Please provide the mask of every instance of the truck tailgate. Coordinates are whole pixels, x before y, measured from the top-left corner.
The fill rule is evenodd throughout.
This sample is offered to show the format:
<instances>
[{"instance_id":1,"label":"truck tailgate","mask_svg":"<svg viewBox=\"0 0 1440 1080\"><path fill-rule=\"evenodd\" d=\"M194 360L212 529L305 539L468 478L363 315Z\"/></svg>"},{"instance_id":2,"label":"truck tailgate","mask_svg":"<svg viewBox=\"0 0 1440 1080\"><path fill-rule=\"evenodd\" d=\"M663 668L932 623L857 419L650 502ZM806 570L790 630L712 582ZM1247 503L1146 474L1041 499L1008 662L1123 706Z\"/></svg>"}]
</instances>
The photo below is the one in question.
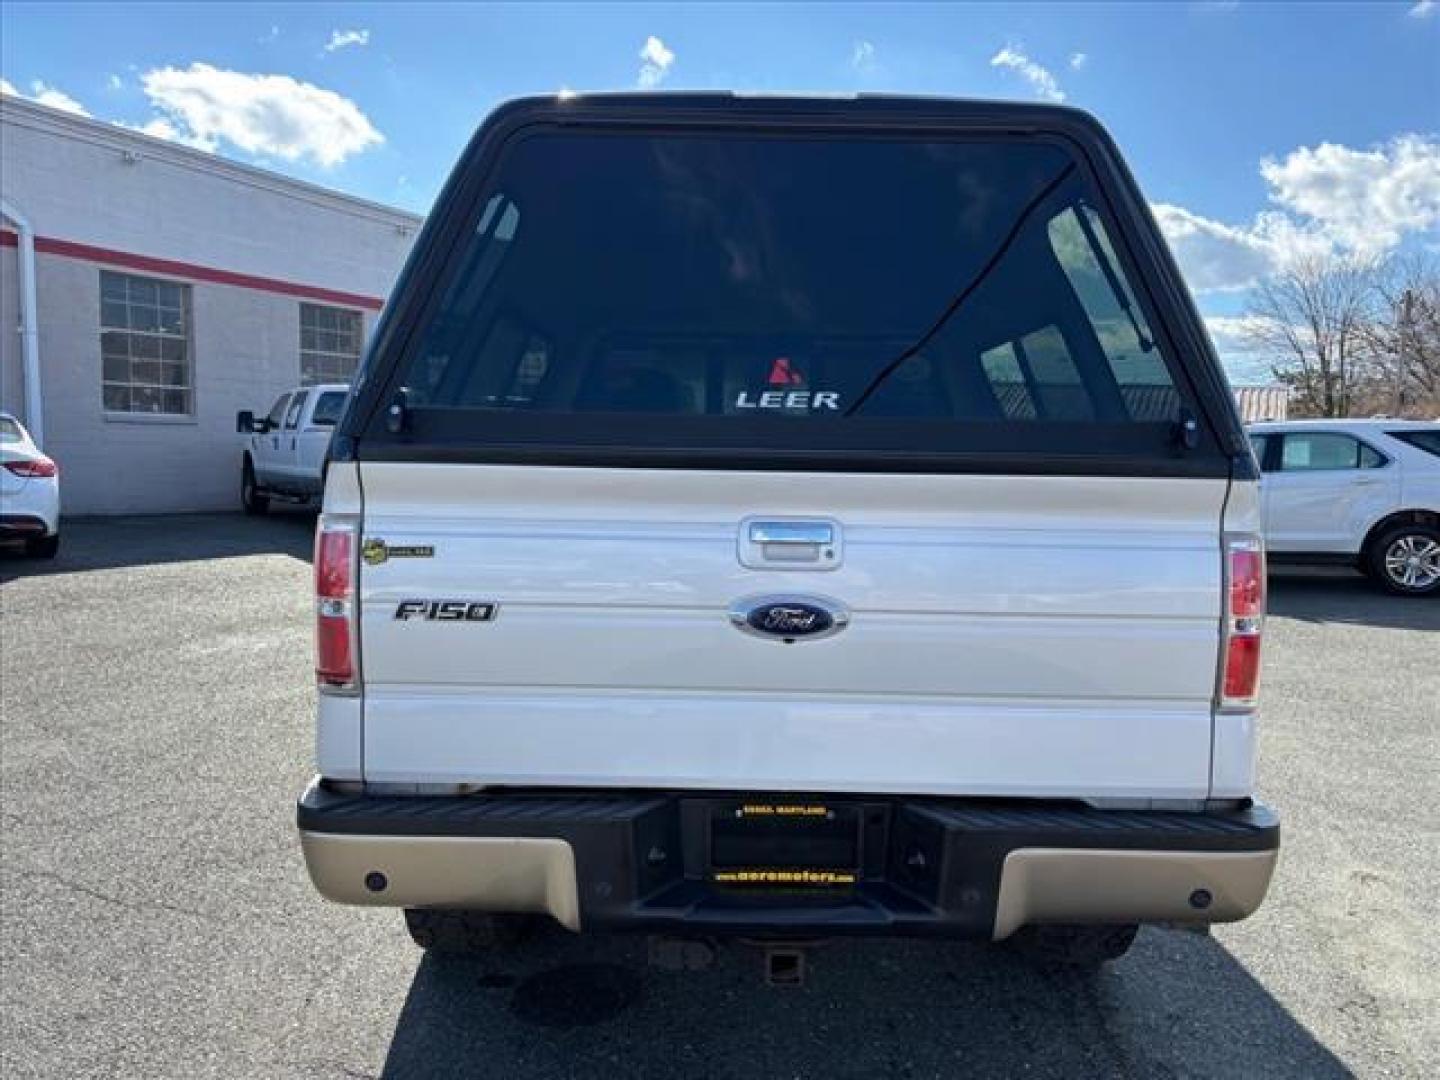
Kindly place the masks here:
<instances>
[{"instance_id":1,"label":"truck tailgate","mask_svg":"<svg viewBox=\"0 0 1440 1080\"><path fill-rule=\"evenodd\" d=\"M365 775L369 780L534 785L859 791L994 795L1201 798L1207 795L1221 591L1218 537L1226 480L1139 477L813 474L365 462L361 465L366 540L380 539L397 556L361 567ZM735 603L771 595L819 599L850 616L842 631L823 638L786 640L743 632L728 615ZM824 520L835 528L834 555L821 566L752 565L744 527L756 518L781 522ZM493 620L397 617L406 601L496 604Z\"/></svg>"}]
</instances>

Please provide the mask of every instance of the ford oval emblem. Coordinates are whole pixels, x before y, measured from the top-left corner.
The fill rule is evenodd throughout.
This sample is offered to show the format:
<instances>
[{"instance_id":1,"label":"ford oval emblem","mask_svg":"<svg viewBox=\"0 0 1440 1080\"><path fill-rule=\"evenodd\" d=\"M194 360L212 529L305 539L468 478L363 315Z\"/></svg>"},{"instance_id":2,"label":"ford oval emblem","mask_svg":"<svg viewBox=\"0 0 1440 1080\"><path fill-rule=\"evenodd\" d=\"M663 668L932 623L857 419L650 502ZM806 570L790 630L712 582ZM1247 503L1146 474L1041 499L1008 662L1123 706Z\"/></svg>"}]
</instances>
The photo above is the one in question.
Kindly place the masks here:
<instances>
[{"instance_id":1,"label":"ford oval emblem","mask_svg":"<svg viewBox=\"0 0 1440 1080\"><path fill-rule=\"evenodd\" d=\"M801 640L812 640L833 635L848 626L849 614L842 605L824 598L792 596L764 596L738 601L730 610L731 621L740 629L748 633L789 643Z\"/></svg>"}]
</instances>

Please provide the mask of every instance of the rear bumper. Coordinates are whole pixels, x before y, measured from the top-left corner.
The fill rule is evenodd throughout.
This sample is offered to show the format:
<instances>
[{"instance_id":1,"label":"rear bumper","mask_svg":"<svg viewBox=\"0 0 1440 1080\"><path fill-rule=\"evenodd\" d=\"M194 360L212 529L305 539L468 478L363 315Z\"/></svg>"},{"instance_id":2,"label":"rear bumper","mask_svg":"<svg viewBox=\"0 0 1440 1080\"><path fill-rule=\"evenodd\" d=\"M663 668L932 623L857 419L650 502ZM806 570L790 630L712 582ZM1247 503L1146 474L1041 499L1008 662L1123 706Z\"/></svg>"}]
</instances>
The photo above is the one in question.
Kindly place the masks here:
<instances>
[{"instance_id":1,"label":"rear bumper","mask_svg":"<svg viewBox=\"0 0 1440 1080\"><path fill-rule=\"evenodd\" d=\"M44 519L36 515L26 514L0 514L0 539L37 538L43 537L53 531L53 526Z\"/></svg>"},{"instance_id":2,"label":"rear bumper","mask_svg":"<svg viewBox=\"0 0 1440 1080\"><path fill-rule=\"evenodd\" d=\"M1264 806L1208 814L1096 810L1070 805L1001 805L991 801L854 797L790 800L828 806L856 820L854 883L813 885L810 872L757 868L760 885L717 884L712 859L712 822L740 800L706 793L587 793L393 797L338 794L315 782L299 800L298 821L307 868L319 893L341 903L547 913L570 929L630 929L687 934L805 936L860 934L1004 938L1026 923L1221 922L1243 919L1259 906L1268 886L1280 842L1278 818Z\"/></svg>"},{"instance_id":3,"label":"rear bumper","mask_svg":"<svg viewBox=\"0 0 1440 1080\"><path fill-rule=\"evenodd\" d=\"M29 478L17 480L7 472L0 481L0 524L0 540L31 539L58 533L60 525L60 503L59 486L56 478Z\"/></svg>"}]
</instances>

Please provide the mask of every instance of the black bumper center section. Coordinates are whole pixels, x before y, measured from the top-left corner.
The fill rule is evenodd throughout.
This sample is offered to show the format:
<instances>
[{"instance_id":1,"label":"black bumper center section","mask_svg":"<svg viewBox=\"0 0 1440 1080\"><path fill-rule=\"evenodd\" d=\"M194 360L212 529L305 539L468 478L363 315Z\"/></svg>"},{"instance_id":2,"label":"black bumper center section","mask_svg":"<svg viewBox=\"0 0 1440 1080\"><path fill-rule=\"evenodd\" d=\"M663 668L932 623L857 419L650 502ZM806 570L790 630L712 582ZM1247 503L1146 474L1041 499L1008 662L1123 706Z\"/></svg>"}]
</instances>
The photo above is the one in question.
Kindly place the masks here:
<instances>
[{"instance_id":1,"label":"black bumper center section","mask_svg":"<svg viewBox=\"0 0 1440 1080\"><path fill-rule=\"evenodd\" d=\"M991 937L1004 860L1016 848L1052 848L1188 852L1257 852L1279 847L1279 820L1264 806L1209 813L1091 809L1080 804L876 796L603 792L482 794L467 796L381 796L341 794L315 782L298 801L298 826L304 832L374 836L559 838L568 842L574 853L582 924L587 928L627 928L664 932L792 936L850 933Z\"/></svg>"}]
</instances>

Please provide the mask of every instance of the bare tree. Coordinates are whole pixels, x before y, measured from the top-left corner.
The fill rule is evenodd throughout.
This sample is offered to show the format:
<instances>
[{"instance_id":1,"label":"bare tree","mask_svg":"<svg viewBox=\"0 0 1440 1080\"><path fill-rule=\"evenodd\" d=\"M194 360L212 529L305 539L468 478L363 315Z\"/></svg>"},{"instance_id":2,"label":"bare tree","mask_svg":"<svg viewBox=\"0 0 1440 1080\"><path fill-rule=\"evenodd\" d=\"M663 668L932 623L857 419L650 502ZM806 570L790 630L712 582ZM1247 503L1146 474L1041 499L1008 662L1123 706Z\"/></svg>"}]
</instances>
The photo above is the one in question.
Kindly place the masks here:
<instances>
[{"instance_id":1,"label":"bare tree","mask_svg":"<svg viewBox=\"0 0 1440 1080\"><path fill-rule=\"evenodd\" d=\"M1274 377L1292 390L1294 409L1298 414L1340 418L1349 414L1358 385L1363 382L1369 351L1367 328L1371 324L1375 294L1376 263L1351 256L1305 257L1256 286L1248 312L1249 336L1256 345L1278 356L1272 368Z\"/></svg>"},{"instance_id":2,"label":"bare tree","mask_svg":"<svg viewBox=\"0 0 1440 1080\"><path fill-rule=\"evenodd\" d=\"M1373 393L1376 410L1396 415L1414 414L1435 416L1440 413L1440 265L1434 257L1422 253L1391 258L1376 275L1374 313L1365 328L1366 346L1373 359L1376 383Z\"/></svg>"}]
</instances>

